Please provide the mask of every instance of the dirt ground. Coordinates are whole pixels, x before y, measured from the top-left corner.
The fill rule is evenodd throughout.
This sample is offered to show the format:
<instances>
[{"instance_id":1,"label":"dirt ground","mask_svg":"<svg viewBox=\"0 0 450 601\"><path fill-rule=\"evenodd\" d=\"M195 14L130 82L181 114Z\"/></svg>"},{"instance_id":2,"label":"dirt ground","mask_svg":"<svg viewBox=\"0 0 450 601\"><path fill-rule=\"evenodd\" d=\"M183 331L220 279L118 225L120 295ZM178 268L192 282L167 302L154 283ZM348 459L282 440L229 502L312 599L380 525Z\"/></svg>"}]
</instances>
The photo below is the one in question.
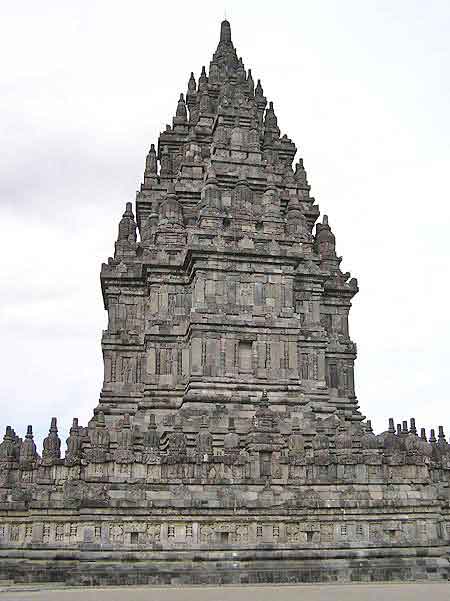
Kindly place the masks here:
<instances>
[{"instance_id":1,"label":"dirt ground","mask_svg":"<svg viewBox=\"0 0 450 601\"><path fill-rule=\"evenodd\" d=\"M450 582L430 583L401 583L334 585L237 586L215 587L203 586L199 587L161 588L154 587L80 588L76 589L58 588L6 586L0 588L0 601L205 601L408 601L423 601L429 598L433 601L450 601Z\"/></svg>"}]
</instances>

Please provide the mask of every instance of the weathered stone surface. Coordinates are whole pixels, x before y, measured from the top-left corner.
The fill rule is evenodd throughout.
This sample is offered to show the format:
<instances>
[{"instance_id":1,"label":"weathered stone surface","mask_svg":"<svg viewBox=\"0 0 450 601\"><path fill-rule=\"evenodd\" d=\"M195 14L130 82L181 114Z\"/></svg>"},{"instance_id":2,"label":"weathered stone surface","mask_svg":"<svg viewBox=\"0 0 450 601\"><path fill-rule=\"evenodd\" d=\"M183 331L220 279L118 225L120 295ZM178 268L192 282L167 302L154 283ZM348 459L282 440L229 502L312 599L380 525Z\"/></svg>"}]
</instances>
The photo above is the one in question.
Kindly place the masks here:
<instances>
[{"instance_id":1,"label":"weathered stone surface","mask_svg":"<svg viewBox=\"0 0 450 601\"><path fill-rule=\"evenodd\" d=\"M102 338L105 375L99 402L86 428L73 421L63 459L55 417L39 457L30 427L23 441L8 425L0 451L0 577L21 580L62 580L85 584L130 583L274 582L440 578L448 575L450 451L442 428L427 441L424 431L418 436L414 419L377 436L358 409L353 376L356 347L349 336L348 315L358 282L341 271L335 238L326 215L315 225L319 215L301 158L293 168L296 146L279 128L273 102L268 105L259 79L255 86L250 70L246 71L233 46L229 24L225 21L208 73L204 67L197 83L191 74L186 97L180 95L173 122L150 149L135 211L129 202L120 221L114 257L101 267L101 285L109 325Z\"/></svg>"}]
</instances>

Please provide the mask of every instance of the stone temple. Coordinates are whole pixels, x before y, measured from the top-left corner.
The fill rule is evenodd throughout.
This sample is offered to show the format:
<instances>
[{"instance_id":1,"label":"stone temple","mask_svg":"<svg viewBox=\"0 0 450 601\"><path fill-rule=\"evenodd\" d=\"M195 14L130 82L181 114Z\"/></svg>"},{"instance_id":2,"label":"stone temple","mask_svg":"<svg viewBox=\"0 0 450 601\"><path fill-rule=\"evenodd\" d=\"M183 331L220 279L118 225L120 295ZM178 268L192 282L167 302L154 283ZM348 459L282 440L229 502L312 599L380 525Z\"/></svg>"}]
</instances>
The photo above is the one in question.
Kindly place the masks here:
<instances>
[{"instance_id":1,"label":"stone temple","mask_svg":"<svg viewBox=\"0 0 450 601\"><path fill-rule=\"evenodd\" d=\"M229 23L225 20L208 70L204 66L197 80L191 73L186 95L180 94L174 118L147 154L143 183L134 204L128 202L119 224L114 256L101 267L101 287L109 325L103 333L104 383L92 419L84 426L74 419L63 458L55 417L39 456L30 425L23 439L8 425L0 450L0 578L21 581L63 581L74 584L167 583L236 583L447 578L449 573L450 518L449 501L450 450L442 427L428 439L411 418L376 435L359 409L354 387L355 344L349 336L348 315L358 282L341 271L335 237L326 214L320 219L301 158L295 162L296 148L291 138L280 132L274 107L235 51Z\"/></svg>"}]
</instances>

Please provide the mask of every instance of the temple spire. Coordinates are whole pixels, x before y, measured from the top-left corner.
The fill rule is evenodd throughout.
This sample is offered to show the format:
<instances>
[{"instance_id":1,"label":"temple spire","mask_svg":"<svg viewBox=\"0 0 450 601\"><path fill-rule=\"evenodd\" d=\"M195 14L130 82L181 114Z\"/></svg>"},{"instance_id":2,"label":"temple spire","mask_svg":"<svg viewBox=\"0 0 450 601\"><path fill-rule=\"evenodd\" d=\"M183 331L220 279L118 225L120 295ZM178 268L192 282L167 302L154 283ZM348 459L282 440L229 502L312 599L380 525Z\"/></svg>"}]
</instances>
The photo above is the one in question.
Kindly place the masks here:
<instances>
[{"instance_id":1,"label":"temple spire","mask_svg":"<svg viewBox=\"0 0 450 601\"><path fill-rule=\"evenodd\" d=\"M255 96L258 98L262 98L264 95L263 90L260 79L257 80L257 85L255 89Z\"/></svg>"},{"instance_id":2,"label":"temple spire","mask_svg":"<svg viewBox=\"0 0 450 601\"><path fill-rule=\"evenodd\" d=\"M198 81L198 88L199 92L207 89L208 79L207 75L206 74L206 70L205 66L202 66L202 69L201 74Z\"/></svg>"},{"instance_id":3,"label":"temple spire","mask_svg":"<svg viewBox=\"0 0 450 601\"><path fill-rule=\"evenodd\" d=\"M177 106L176 113L176 117L184 121L187 119L187 111L185 102L184 97L184 96L181 92Z\"/></svg>"},{"instance_id":4,"label":"temple spire","mask_svg":"<svg viewBox=\"0 0 450 601\"><path fill-rule=\"evenodd\" d=\"M188 93L192 94L196 92L196 83L195 79L194 74L192 71L188 82Z\"/></svg>"},{"instance_id":5,"label":"temple spire","mask_svg":"<svg viewBox=\"0 0 450 601\"><path fill-rule=\"evenodd\" d=\"M254 96L254 81L252 75L251 69L248 69L247 82L249 92L251 96Z\"/></svg>"},{"instance_id":6,"label":"temple spire","mask_svg":"<svg viewBox=\"0 0 450 601\"><path fill-rule=\"evenodd\" d=\"M230 24L228 20L224 20L221 24L220 37L220 42L230 43L232 42L231 35L231 28Z\"/></svg>"}]
</instances>

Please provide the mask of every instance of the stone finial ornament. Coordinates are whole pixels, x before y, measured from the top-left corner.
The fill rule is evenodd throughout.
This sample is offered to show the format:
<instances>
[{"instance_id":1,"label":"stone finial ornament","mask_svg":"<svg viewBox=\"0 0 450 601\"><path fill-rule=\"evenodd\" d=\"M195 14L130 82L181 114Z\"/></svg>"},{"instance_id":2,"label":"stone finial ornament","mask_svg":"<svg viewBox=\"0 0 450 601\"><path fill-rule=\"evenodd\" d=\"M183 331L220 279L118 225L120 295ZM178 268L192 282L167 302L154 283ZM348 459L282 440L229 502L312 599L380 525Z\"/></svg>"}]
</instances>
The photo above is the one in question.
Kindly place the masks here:
<instances>
[{"instance_id":1,"label":"stone finial ornament","mask_svg":"<svg viewBox=\"0 0 450 601\"><path fill-rule=\"evenodd\" d=\"M36 446L34 440L32 426L28 424L27 428L27 432L25 438L22 443L20 447L20 464L33 464L38 458Z\"/></svg>"},{"instance_id":2,"label":"stone finial ornament","mask_svg":"<svg viewBox=\"0 0 450 601\"><path fill-rule=\"evenodd\" d=\"M151 146L146 159L146 163L145 176L148 177L156 176L157 172L157 161L156 152L154 144L151 144Z\"/></svg>"},{"instance_id":3,"label":"stone finial ornament","mask_svg":"<svg viewBox=\"0 0 450 601\"><path fill-rule=\"evenodd\" d=\"M58 435L57 420L58 418L54 417L51 419L51 423L48 436L44 439L43 444L43 448L42 459L44 464L50 465L56 461L60 459L61 455L60 446L61 448L61 441Z\"/></svg>"},{"instance_id":4,"label":"stone finial ornament","mask_svg":"<svg viewBox=\"0 0 450 601\"><path fill-rule=\"evenodd\" d=\"M187 119L187 111L186 104L184 98L184 96L181 92L178 102L176 112L176 117L184 121L188 120Z\"/></svg>"}]
</instances>

